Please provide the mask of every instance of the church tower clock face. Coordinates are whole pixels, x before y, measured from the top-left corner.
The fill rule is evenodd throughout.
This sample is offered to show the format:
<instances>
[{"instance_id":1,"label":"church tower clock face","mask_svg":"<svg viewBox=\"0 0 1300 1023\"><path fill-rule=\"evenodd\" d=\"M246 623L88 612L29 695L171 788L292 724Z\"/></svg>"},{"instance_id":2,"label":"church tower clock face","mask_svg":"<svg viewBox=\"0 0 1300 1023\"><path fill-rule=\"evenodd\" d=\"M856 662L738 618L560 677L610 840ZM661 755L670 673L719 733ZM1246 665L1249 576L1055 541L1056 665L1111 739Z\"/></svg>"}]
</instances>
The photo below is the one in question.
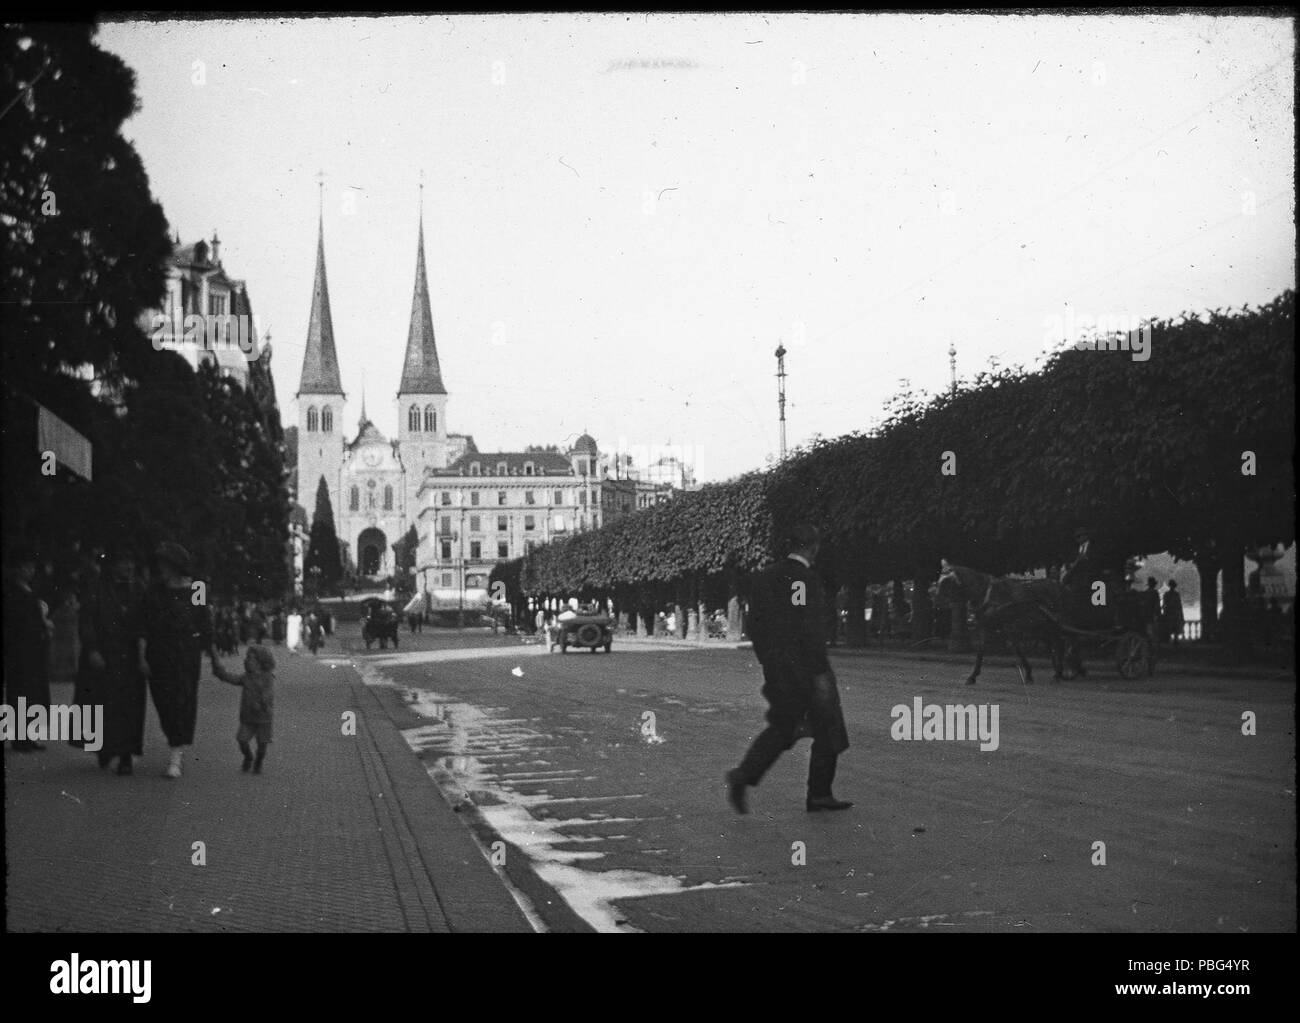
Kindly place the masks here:
<instances>
[{"instance_id":1,"label":"church tower clock face","mask_svg":"<svg viewBox=\"0 0 1300 1023\"><path fill-rule=\"evenodd\" d=\"M382 459L382 452L375 448L370 448L364 452L363 458L366 465L372 468L376 467Z\"/></svg>"}]
</instances>

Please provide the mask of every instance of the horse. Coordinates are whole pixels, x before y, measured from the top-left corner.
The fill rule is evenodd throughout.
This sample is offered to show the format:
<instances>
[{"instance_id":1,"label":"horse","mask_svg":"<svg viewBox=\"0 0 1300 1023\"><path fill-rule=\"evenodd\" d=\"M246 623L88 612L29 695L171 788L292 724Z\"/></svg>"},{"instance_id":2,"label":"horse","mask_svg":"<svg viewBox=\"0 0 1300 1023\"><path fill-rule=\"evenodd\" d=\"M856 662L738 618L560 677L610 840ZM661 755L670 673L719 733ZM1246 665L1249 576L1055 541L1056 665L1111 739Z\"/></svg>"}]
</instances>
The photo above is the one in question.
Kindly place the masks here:
<instances>
[{"instance_id":1,"label":"horse","mask_svg":"<svg viewBox=\"0 0 1300 1023\"><path fill-rule=\"evenodd\" d=\"M953 565L945 559L941 563L942 570L937 585L936 602L943 606L965 601L973 608L976 621L976 662L965 684L974 685L981 670L988 633L998 633L1009 639L1020 662L1025 682L1033 683L1032 669L1022 650L1022 640L1028 637L1043 639L1050 650L1055 682L1062 679L1065 665L1066 649L1065 633L1060 624L1060 614L1068 607L1069 591L1059 583L1046 579L1020 579L992 576L964 566Z\"/></svg>"}]
</instances>

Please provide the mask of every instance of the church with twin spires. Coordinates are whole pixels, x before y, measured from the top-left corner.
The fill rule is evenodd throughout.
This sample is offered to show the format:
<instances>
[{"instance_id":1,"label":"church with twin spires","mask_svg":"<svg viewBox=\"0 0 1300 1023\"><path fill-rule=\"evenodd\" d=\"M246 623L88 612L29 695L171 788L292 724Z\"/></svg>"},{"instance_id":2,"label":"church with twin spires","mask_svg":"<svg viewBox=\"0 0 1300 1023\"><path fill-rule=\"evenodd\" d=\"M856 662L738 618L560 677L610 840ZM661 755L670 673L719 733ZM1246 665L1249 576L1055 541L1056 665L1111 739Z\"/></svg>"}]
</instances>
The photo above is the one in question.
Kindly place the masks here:
<instances>
[{"instance_id":1,"label":"church with twin spires","mask_svg":"<svg viewBox=\"0 0 1300 1023\"><path fill-rule=\"evenodd\" d=\"M315 274L302 372L298 389L297 502L313 516L320 479L325 479L344 563L370 579L392 575L395 567L394 546L414 524L420 540L417 556L420 589L484 586L491 564L529 552L535 545L573 531L600 525L600 481L608 471L592 438L584 433L569 450L530 448L524 452L479 452L471 436L448 432L447 393L439 361L427 282L422 214L418 232L413 298L401 379L396 396L399 428L397 439L387 439L367 416L363 394L357 435L349 440L342 431L347 398L341 380L329 301L322 217L319 226ZM455 522L448 513L453 505L461 513Z\"/></svg>"},{"instance_id":2,"label":"church with twin spires","mask_svg":"<svg viewBox=\"0 0 1300 1023\"><path fill-rule=\"evenodd\" d=\"M403 369L398 391L399 435L394 441L385 437L367 416L363 395L357 435L349 441L342 432L347 398L340 376L328 292L322 218L319 227L315 275L302 372L298 392L297 500L312 515L320 478L325 478L343 558L365 576L387 575L393 571L393 547L418 520L419 491L427 469L444 469L466 453L476 451L472 437L447 432L447 396L436 347L426 275L423 224L419 224L413 300Z\"/></svg>"}]
</instances>

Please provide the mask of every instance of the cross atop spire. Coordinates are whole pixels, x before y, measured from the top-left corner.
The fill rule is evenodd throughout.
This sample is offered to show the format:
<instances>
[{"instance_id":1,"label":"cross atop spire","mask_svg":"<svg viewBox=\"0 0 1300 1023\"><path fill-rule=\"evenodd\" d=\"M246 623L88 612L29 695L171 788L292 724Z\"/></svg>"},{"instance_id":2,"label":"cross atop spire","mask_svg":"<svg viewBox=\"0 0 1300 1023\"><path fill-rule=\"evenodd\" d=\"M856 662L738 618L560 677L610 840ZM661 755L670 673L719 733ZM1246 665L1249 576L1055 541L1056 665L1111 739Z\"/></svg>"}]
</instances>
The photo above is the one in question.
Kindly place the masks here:
<instances>
[{"instance_id":1,"label":"cross atop spire","mask_svg":"<svg viewBox=\"0 0 1300 1023\"><path fill-rule=\"evenodd\" d=\"M319 170L316 176L318 183L318 215L323 221L323 189L325 176L323 170Z\"/></svg>"}]
</instances>

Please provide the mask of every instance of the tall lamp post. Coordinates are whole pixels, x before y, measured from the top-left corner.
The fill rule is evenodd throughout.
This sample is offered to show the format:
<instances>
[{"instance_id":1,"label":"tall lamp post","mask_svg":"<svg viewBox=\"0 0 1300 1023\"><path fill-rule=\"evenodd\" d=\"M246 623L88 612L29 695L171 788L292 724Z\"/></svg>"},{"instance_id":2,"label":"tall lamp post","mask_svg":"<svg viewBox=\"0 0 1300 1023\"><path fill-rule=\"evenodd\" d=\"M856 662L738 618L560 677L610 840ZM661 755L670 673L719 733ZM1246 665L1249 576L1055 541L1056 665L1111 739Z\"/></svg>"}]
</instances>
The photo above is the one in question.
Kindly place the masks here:
<instances>
[{"instance_id":1,"label":"tall lamp post","mask_svg":"<svg viewBox=\"0 0 1300 1023\"><path fill-rule=\"evenodd\" d=\"M464 626L465 559L464 554L464 489L457 491L457 502L460 512L460 518L457 536L459 555L459 596L458 629L463 630Z\"/></svg>"}]
</instances>

